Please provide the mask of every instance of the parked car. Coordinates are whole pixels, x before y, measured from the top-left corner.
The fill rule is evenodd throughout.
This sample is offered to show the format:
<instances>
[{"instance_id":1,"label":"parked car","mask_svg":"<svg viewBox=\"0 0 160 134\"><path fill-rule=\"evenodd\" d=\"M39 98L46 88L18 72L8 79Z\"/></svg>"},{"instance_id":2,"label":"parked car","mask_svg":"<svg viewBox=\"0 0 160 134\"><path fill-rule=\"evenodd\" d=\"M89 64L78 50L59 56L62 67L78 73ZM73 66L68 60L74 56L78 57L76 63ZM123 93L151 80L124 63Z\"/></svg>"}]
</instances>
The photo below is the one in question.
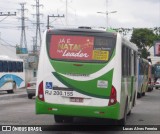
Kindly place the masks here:
<instances>
[{"instance_id":1,"label":"parked car","mask_svg":"<svg viewBox=\"0 0 160 134\"><path fill-rule=\"evenodd\" d=\"M158 80L157 78L157 82L156 80L154 87L157 89L160 88L160 78Z\"/></svg>"},{"instance_id":2,"label":"parked car","mask_svg":"<svg viewBox=\"0 0 160 134\"><path fill-rule=\"evenodd\" d=\"M27 90L28 98L31 99L32 99L33 96L35 96L36 88L37 77L34 77L27 85L26 92Z\"/></svg>"}]
</instances>

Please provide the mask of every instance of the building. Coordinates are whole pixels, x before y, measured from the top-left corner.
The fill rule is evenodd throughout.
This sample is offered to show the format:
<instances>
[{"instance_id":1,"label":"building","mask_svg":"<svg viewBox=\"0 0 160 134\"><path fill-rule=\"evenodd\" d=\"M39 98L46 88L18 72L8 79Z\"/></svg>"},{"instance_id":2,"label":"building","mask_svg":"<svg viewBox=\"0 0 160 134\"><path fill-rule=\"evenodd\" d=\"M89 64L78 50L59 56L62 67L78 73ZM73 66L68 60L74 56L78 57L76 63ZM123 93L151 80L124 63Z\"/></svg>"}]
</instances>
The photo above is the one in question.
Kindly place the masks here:
<instances>
[{"instance_id":1,"label":"building","mask_svg":"<svg viewBox=\"0 0 160 134\"><path fill-rule=\"evenodd\" d=\"M158 62L160 62L160 56L155 56L154 51L154 46L153 46L149 49L150 55L148 58L151 58L152 62L152 64L154 64Z\"/></svg>"}]
</instances>

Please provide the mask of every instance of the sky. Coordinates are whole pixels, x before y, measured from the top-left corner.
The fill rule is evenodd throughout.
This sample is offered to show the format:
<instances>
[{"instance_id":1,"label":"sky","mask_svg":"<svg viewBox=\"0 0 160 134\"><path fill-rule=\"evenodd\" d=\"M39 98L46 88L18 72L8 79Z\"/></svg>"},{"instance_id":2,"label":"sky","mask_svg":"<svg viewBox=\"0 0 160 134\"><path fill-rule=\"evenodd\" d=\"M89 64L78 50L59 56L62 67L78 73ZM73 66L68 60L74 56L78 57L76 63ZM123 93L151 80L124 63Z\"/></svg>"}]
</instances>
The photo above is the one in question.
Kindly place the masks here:
<instances>
[{"instance_id":1,"label":"sky","mask_svg":"<svg viewBox=\"0 0 160 134\"><path fill-rule=\"evenodd\" d=\"M40 13L43 14L40 18L41 23L43 23L41 26L41 31L42 35L46 29L47 23L47 15L65 15L65 18L50 18L50 24L53 28L74 27L82 26L101 27L105 27L107 26L113 28L149 28L160 27L160 0L67 0L67 16L66 13L66 0L39 0L41 5L43 5L40 9ZM36 25L35 27L36 17L32 14L36 14L36 10L35 6L36 2L35 0L0 0L0 12L6 13L9 12L13 13L17 11L17 16L10 16L8 17L0 16L0 43L14 46L20 44L21 30L21 13L19 9L21 9L20 3L26 2L25 9L25 17L27 18L25 22L26 28L26 32L27 46L31 51L33 44L33 38L36 34ZM118 11L115 13L108 13L108 25L107 20L106 14L101 14L96 12L107 12ZM67 24L66 21L66 15L67 17Z\"/></svg>"}]
</instances>

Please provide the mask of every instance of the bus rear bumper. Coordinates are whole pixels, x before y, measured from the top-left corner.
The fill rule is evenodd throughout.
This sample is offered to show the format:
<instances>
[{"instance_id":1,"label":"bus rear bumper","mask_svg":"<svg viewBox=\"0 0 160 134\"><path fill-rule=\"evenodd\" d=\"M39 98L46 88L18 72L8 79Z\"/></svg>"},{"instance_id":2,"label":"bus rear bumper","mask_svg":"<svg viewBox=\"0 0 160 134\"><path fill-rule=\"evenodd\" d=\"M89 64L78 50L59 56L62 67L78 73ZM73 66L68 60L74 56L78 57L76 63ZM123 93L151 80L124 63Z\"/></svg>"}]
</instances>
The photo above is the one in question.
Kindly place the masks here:
<instances>
[{"instance_id":1,"label":"bus rear bumper","mask_svg":"<svg viewBox=\"0 0 160 134\"><path fill-rule=\"evenodd\" d=\"M102 118L115 119L119 119L120 111L120 104L118 103L114 104L116 105L102 107L90 106L80 106L70 105L52 104L41 101L37 98L36 99L36 114L45 114L60 115L80 117L89 117Z\"/></svg>"}]
</instances>

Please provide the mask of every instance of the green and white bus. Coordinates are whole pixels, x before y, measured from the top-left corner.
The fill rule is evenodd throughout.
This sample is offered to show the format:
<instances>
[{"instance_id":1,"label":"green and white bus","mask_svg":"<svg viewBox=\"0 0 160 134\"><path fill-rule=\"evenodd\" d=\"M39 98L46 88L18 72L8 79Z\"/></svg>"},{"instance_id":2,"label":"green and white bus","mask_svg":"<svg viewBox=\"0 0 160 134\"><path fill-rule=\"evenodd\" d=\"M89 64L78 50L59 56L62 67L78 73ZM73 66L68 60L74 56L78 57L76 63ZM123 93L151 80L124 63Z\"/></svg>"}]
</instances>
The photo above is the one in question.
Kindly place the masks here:
<instances>
[{"instance_id":1,"label":"green and white bus","mask_svg":"<svg viewBox=\"0 0 160 134\"><path fill-rule=\"evenodd\" d=\"M131 110L134 105L137 92L137 53L138 49L136 45L121 37L120 33L114 33L98 30L79 28L75 29L59 29L49 30L45 32L41 48L38 70L38 74L36 94L36 114L49 114L54 115L55 121L56 123L65 122L72 122L74 117L89 117L102 118L115 119L120 124L125 125L127 114L130 114Z\"/></svg>"},{"instance_id":2,"label":"green and white bus","mask_svg":"<svg viewBox=\"0 0 160 134\"><path fill-rule=\"evenodd\" d=\"M138 63L138 86L137 97L140 98L145 95L145 94L148 90L148 85L149 77L148 79L149 73L149 64L148 60L147 60L143 58L139 58Z\"/></svg>"}]
</instances>

